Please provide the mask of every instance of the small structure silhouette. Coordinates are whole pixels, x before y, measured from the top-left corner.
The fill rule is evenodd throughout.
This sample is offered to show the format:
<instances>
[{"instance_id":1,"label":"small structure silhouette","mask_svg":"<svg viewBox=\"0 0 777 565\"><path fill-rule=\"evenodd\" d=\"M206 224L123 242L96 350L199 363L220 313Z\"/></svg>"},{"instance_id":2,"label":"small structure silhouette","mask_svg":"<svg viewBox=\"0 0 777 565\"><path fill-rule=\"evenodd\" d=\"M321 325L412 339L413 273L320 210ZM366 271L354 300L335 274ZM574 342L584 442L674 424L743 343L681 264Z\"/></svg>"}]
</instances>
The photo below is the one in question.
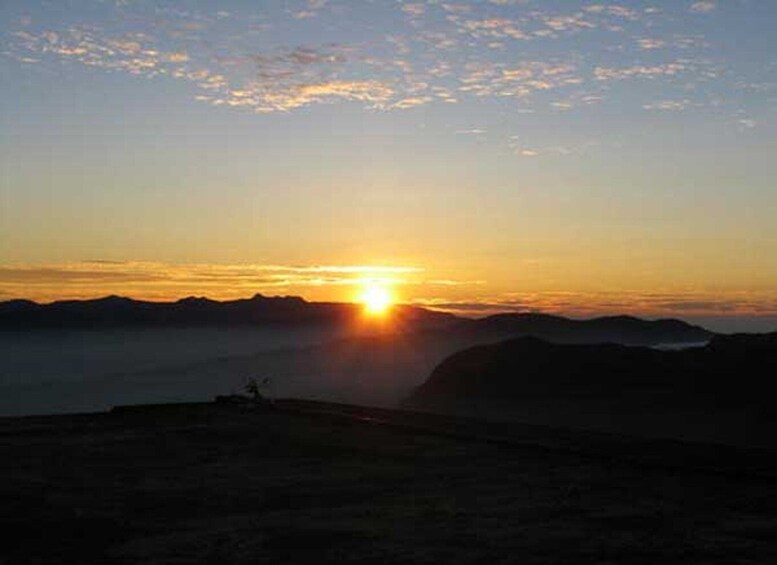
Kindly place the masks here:
<instances>
[{"instance_id":1,"label":"small structure silhouette","mask_svg":"<svg viewBox=\"0 0 777 565\"><path fill-rule=\"evenodd\" d=\"M230 404L251 407L265 407L273 405L273 401L261 392L260 387L268 388L270 381L269 377L265 377L261 382L261 386L255 377L248 377L243 387L244 394L217 395L215 399L216 403L223 404Z\"/></svg>"}]
</instances>

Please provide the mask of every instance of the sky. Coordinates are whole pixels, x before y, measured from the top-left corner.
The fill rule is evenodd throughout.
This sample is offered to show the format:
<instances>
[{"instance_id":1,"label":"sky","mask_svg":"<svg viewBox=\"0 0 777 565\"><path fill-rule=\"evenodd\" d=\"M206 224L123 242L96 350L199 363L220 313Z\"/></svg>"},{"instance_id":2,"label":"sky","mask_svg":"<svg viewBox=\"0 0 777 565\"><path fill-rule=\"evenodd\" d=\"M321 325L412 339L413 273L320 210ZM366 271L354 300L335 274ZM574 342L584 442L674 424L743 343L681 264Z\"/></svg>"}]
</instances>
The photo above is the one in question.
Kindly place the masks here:
<instances>
[{"instance_id":1,"label":"sky","mask_svg":"<svg viewBox=\"0 0 777 565\"><path fill-rule=\"evenodd\" d=\"M160 1L4 0L0 5L0 300L23 297L43 301L119 294L155 300L201 295L217 298L295 294L311 300L352 300L367 279L390 286L397 300L468 314L537 310L585 316L621 312L650 316L759 318L777 326L777 105L777 3L770 0L573 1L506 0L405 2L368 0Z\"/></svg>"}]
</instances>

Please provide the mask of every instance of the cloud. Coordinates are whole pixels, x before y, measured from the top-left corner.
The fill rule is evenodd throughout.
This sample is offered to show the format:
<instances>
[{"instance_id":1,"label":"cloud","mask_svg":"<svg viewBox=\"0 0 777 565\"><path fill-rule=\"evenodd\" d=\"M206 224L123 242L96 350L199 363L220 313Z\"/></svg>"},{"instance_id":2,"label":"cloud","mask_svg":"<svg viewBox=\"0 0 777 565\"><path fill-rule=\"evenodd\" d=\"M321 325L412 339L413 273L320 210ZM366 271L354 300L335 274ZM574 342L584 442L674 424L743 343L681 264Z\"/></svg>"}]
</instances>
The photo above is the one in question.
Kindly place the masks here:
<instances>
[{"instance_id":1,"label":"cloud","mask_svg":"<svg viewBox=\"0 0 777 565\"><path fill-rule=\"evenodd\" d=\"M281 90L274 90L270 85L262 85L253 92L254 98L250 98L258 109L290 110L316 102L330 101L336 99L369 102L378 107L384 105L392 98L394 91L389 85L376 81L332 81L297 85Z\"/></svg>"},{"instance_id":2,"label":"cloud","mask_svg":"<svg viewBox=\"0 0 777 565\"><path fill-rule=\"evenodd\" d=\"M478 96L492 96L525 98L539 91L545 91L579 83L579 78L575 73L576 68L572 63L561 62L525 61L517 64L495 63L472 63L465 65L463 74L459 79L459 91L469 93Z\"/></svg>"},{"instance_id":3,"label":"cloud","mask_svg":"<svg viewBox=\"0 0 777 565\"><path fill-rule=\"evenodd\" d=\"M657 49L661 48L666 47L666 43L664 40L649 38L644 38L642 39L638 39L638 44L641 49L646 50Z\"/></svg>"},{"instance_id":4,"label":"cloud","mask_svg":"<svg viewBox=\"0 0 777 565\"><path fill-rule=\"evenodd\" d=\"M524 313L534 311L529 305L517 303L486 301L476 302L460 301L456 302L446 301L443 299L422 299L414 301L414 304L420 306L436 310L467 316L475 315L482 316L499 313Z\"/></svg>"},{"instance_id":5,"label":"cloud","mask_svg":"<svg viewBox=\"0 0 777 565\"><path fill-rule=\"evenodd\" d=\"M592 149L601 145L599 141L593 140L589 140L572 145L547 145L539 146L527 144L520 136L513 135L508 138L506 143L509 150L514 154L521 157L560 156L566 156L581 155Z\"/></svg>"},{"instance_id":6,"label":"cloud","mask_svg":"<svg viewBox=\"0 0 777 565\"><path fill-rule=\"evenodd\" d=\"M418 284L425 286L443 286L448 287L459 286L463 286L484 285L488 281L482 280L463 280L441 279L433 279L429 280L425 280Z\"/></svg>"},{"instance_id":7,"label":"cloud","mask_svg":"<svg viewBox=\"0 0 777 565\"><path fill-rule=\"evenodd\" d=\"M597 28L596 24L586 19L583 15L578 13L579 14L565 15L542 16L542 20L544 25L556 32L564 31Z\"/></svg>"},{"instance_id":8,"label":"cloud","mask_svg":"<svg viewBox=\"0 0 777 565\"><path fill-rule=\"evenodd\" d=\"M302 289L311 287L359 285L368 280L391 284L407 284L423 273L425 269L410 266L362 265L274 265L172 264L152 262L125 262L93 260L83 262L46 265L0 265L0 290L8 295L35 299L68 296L93 296L114 293L125 293L137 296L158 296L175 297L185 294L209 292L215 295L242 295L263 290L271 292L275 289Z\"/></svg>"},{"instance_id":9,"label":"cloud","mask_svg":"<svg viewBox=\"0 0 777 565\"><path fill-rule=\"evenodd\" d=\"M644 110L676 111L681 111L686 109L691 105L691 101L687 99L681 100L665 100L643 105Z\"/></svg>"},{"instance_id":10,"label":"cloud","mask_svg":"<svg viewBox=\"0 0 777 565\"><path fill-rule=\"evenodd\" d=\"M732 291L719 293L697 292L652 292L629 291L602 293L594 293L563 291L538 292L509 293L501 296L459 300L451 300L444 298L422 298L415 301L418 305L467 316L484 316L492 314L510 312L543 312L571 316L590 317L625 313L649 317L687 316L777 316L777 293L771 292Z\"/></svg>"},{"instance_id":11,"label":"cloud","mask_svg":"<svg viewBox=\"0 0 777 565\"><path fill-rule=\"evenodd\" d=\"M0 267L0 284L9 285L20 283L33 285L42 283L47 284L56 283L60 284L97 282L149 282L164 280L164 276L152 270L125 270L123 263L121 269L101 268L99 264L86 265L75 268L64 266L50 266L28 267L22 266Z\"/></svg>"},{"instance_id":12,"label":"cloud","mask_svg":"<svg viewBox=\"0 0 777 565\"><path fill-rule=\"evenodd\" d=\"M421 3L411 3L407 4L402 4L401 10L407 14L415 17L419 17L423 16L426 10L425 4Z\"/></svg>"},{"instance_id":13,"label":"cloud","mask_svg":"<svg viewBox=\"0 0 777 565\"><path fill-rule=\"evenodd\" d=\"M709 13L715 10L717 6L715 2L711 0L702 0L693 3L689 8L691 12L698 13Z\"/></svg>"},{"instance_id":14,"label":"cloud","mask_svg":"<svg viewBox=\"0 0 777 565\"><path fill-rule=\"evenodd\" d=\"M460 27L472 36L476 38L489 38L504 39L506 38L523 40L530 39L530 35L520 29L515 21L504 18L489 18L491 19L473 20L464 20L460 22Z\"/></svg>"},{"instance_id":15,"label":"cloud","mask_svg":"<svg viewBox=\"0 0 777 565\"><path fill-rule=\"evenodd\" d=\"M597 5L590 5L583 8L584 13L585 12L596 14L604 14L629 20L637 20L639 16L638 12L632 9L619 5L603 5L599 4Z\"/></svg>"},{"instance_id":16,"label":"cloud","mask_svg":"<svg viewBox=\"0 0 777 565\"><path fill-rule=\"evenodd\" d=\"M746 118L742 119L739 119L737 122L740 127L746 129L752 129L756 127L757 125L757 121L752 119Z\"/></svg>"},{"instance_id":17,"label":"cloud","mask_svg":"<svg viewBox=\"0 0 777 565\"><path fill-rule=\"evenodd\" d=\"M623 68L597 67L594 70L594 76L599 80L621 80L631 78L645 78L652 79L664 76L674 76L686 70L688 65L678 61L655 65L637 65Z\"/></svg>"},{"instance_id":18,"label":"cloud","mask_svg":"<svg viewBox=\"0 0 777 565\"><path fill-rule=\"evenodd\" d=\"M433 97L429 96L422 96L418 97L409 97L398 101L392 105L392 108L406 109L411 108L422 105L427 104L433 100Z\"/></svg>"},{"instance_id":19,"label":"cloud","mask_svg":"<svg viewBox=\"0 0 777 565\"><path fill-rule=\"evenodd\" d=\"M307 0L305 4L305 8L294 13L293 15L295 19L299 19L312 18L318 16L320 11L327 5L329 0Z\"/></svg>"},{"instance_id":20,"label":"cloud","mask_svg":"<svg viewBox=\"0 0 777 565\"><path fill-rule=\"evenodd\" d=\"M69 28L60 32L48 31L37 33L22 31L14 34L18 41L17 48L41 56L53 55L69 60L73 60L89 67L123 71L131 74L151 77L166 73L177 65L189 61L189 55L182 50L166 51L156 48L150 38L144 33L127 33L115 38L104 37L87 26Z\"/></svg>"},{"instance_id":21,"label":"cloud","mask_svg":"<svg viewBox=\"0 0 777 565\"><path fill-rule=\"evenodd\" d=\"M241 9L208 13L161 6L152 20L136 4L123 6L116 24L98 26L85 22L59 28L41 28L28 21L12 34L5 54L26 65L50 65L62 61L64 69L73 69L73 62L96 71L103 70L162 80L168 78L192 84L191 98L213 106L256 113L287 112L318 104L357 103L370 110L401 111L436 103L454 104L470 99L510 100L522 109L572 110L590 105L584 98L608 103L620 94L610 94L606 82L639 79L668 82L681 75L686 82L721 79L716 70L691 51L707 48L704 38L676 36L654 11L607 3L575 5L565 2L554 8L523 0L495 0L488 2L396 2L399 17L390 25L372 21L369 42L362 33L348 34L349 15L357 12L361 19L368 3L340 3L321 0L289 0L279 13ZM637 45L636 56L623 55L621 67L603 63L602 52L628 53L625 44ZM568 37L589 32L596 46L589 54L576 49ZM669 61L647 65L638 51L659 50ZM320 44L298 44L299 37L310 36L314 25ZM330 30L336 30L337 43L322 39ZM678 58L672 51L681 49L685 58ZM691 92L668 94L691 98ZM543 50L533 49L532 42L540 42ZM553 52L553 57L541 57L540 52ZM698 1L691 6L715 4ZM638 99L636 107L648 104Z\"/></svg>"},{"instance_id":22,"label":"cloud","mask_svg":"<svg viewBox=\"0 0 777 565\"><path fill-rule=\"evenodd\" d=\"M296 47L274 57L268 57L256 56L252 58L257 65L261 69L267 66L272 66L273 63L288 64L300 66L344 63L346 60L346 51L341 48L335 46L327 50L316 49L309 47Z\"/></svg>"}]
</instances>

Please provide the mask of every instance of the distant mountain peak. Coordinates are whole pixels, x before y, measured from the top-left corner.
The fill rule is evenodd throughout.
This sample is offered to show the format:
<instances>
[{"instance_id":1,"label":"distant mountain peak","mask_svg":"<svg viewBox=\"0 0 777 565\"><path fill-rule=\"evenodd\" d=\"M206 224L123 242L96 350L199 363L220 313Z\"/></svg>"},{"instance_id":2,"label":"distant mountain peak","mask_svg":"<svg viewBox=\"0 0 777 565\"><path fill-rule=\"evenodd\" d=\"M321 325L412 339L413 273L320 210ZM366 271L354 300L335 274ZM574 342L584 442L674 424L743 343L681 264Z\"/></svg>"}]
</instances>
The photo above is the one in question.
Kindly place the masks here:
<instances>
[{"instance_id":1,"label":"distant mountain peak","mask_svg":"<svg viewBox=\"0 0 777 565\"><path fill-rule=\"evenodd\" d=\"M303 297L293 295L275 296L266 296L260 293L256 293L249 299L246 301L255 302L294 302L302 304L309 304Z\"/></svg>"},{"instance_id":2,"label":"distant mountain peak","mask_svg":"<svg viewBox=\"0 0 777 565\"><path fill-rule=\"evenodd\" d=\"M139 302L131 298L113 294L97 299L93 302L112 303L132 303Z\"/></svg>"},{"instance_id":3,"label":"distant mountain peak","mask_svg":"<svg viewBox=\"0 0 777 565\"><path fill-rule=\"evenodd\" d=\"M199 304L216 304L217 302L213 300L203 296L188 296L177 301L176 304L192 304L190 305Z\"/></svg>"}]
</instances>

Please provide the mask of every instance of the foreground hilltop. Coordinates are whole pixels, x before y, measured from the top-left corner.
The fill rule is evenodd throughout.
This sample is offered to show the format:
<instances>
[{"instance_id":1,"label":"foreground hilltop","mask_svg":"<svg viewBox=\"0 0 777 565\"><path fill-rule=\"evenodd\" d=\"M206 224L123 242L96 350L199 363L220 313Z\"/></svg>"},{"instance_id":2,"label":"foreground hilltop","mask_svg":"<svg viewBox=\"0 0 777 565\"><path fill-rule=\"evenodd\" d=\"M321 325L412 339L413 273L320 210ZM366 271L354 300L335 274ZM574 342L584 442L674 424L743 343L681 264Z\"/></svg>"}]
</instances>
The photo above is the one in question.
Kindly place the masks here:
<instances>
[{"instance_id":1,"label":"foreground hilltop","mask_svg":"<svg viewBox=\"0 0 777 565\"><path fill-rule=\"evenodd\" d=\"M14 463L0 466L0 526L7 540L0 547L1 563L139 563L234 564L319 563L580 563L774 563L777 556L773 539L777 497L774 474L757 471L775 458L746 450L664 442L652 443L644 457L644 444L624 437L609 442L599 436L514 425L484 429L476 422L358 409L359 419L344 418L325 405L300 411L282 402L273 410L246 410L218 404L146 407L90 415L0 419L0 459ZM507 441L493 442L483 431L496 433ZM692 466L687 464L687 452L694 454ZM723 473L717 473L717 460L724 464Z\"/></svg>"},{"instance_id":2,"label":"foreground hilltop","mask_svg":"<svg viewBox=\"0 0 777 565\"><path fill-rule=\"evenodd\" d=\"M626 430L654 435L772 445L777 425L772 403L777 372L777 333L756 335L716 336L705 346L672 351L612 344L556 344L534 338L521 338L467 349L449 357L436 367L427 381L413 392L406 404L414 408L496 415L500 414L532 421L552 422L559 425L590 426L616 431Z\"/></svg>"}]
</instances>

